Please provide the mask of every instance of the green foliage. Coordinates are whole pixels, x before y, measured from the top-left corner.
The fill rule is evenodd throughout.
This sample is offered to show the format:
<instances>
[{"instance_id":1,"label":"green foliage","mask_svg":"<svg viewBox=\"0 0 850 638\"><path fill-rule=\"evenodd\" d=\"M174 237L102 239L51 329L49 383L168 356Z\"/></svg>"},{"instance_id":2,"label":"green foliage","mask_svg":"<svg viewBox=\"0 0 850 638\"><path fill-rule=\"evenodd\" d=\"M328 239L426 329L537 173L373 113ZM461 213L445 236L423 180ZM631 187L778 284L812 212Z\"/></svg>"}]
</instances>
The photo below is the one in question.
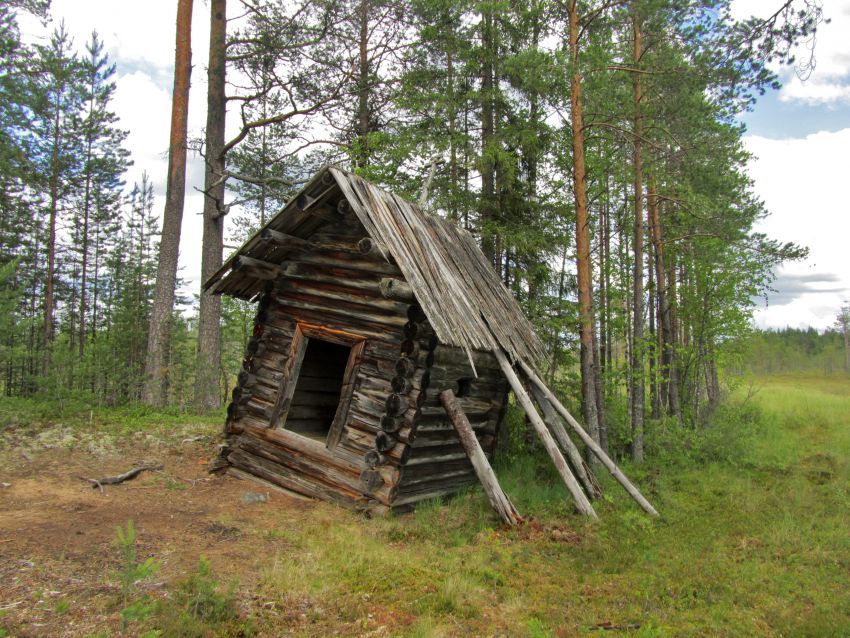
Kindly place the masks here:
<instances>
[{"instance_id":1,"label":"green foliage","mask_svg":"<svg viewBox=\"0 0 850 638\"><path fill-rule=\"evenodd\" d=\"M147 595L136 597L136 587L138 582L146 579L157 573L160 567L159 563L151 556L142 562L138 562L136 547L136 533L132 520L127 520L126 530L121 527L117 527L114 543L121 553L121 563L118 574L119 582L121 586L121 631L126 632L131 622L138 622L146 620L152 611L152 603Z\"/></svg>"},{"instance_id":2,"label":"green foliage","mask_svg":"<svg viewBox=\"0 0 850 638\"><path fill-rule=\"evenodd\" d=\"M762 427L765 417L763 410L754 402L746 400L734 400L718 406L708 421L693 427L684 428L674 419L650 420L646 426L647 454L653 465L672 466L710 463L715 462L733 465L740 464L746 456L747 448L754 438L762 433Z\"/></svg>"},{"instance_id":3,"label":"green foliage","mask_svg":"<svg viewBox=\"0 0 850 638\"><path fill-rule=\"evenodd\" d=\"M240 619L237 608L235 596L236 584L232 583L224 590L213 574L209 561L201 555L196 571L170 586L172 598L158 601L149 624L157 635L168 636L172 638L205 638L211 636L237 636L246 637L252 635L253 631L251 622Z\"/></svg>"},{"instance_id":4,"label":"green foliage","mask_svg":"<svg viewBox=\"0 0 850 638\"><path fill-rule=\"evenodd\" d=\"M755 331L744 345L741 359L733 368L734 372L762 375L769 374L798 372L807 374L818 373L825 376L842 375L845 354L842 336L839 332L831 331L820 333L813 328L805 329L786 328L781 330L769 331Z\"/></svg>"}]
</instances>

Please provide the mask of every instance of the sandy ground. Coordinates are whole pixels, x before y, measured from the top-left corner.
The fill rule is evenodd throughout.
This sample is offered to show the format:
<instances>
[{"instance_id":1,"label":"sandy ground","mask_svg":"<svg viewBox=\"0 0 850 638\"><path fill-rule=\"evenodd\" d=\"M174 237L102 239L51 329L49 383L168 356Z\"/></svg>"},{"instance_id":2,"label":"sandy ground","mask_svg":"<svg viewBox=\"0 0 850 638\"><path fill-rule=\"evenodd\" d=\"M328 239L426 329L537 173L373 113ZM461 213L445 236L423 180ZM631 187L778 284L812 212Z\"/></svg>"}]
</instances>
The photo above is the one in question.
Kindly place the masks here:
<instances>
[{"instance_id":1,"label":"sandy ground","mask_svg":"<svg viewBox=\"0 0 850 638\"><path fill-rule=\"evenodd\" d=\"M180 442L168 446L144 441L93 451L80 441L32 449L7 446L0 455L0 636L60 636L117 635L120 589L116 576L122 560L115 542L116 528L134 520L139 561L151 556L161 563L161 570L142 585L152 596L167 595L166 583L196 569L200 555L207 556L221 582L239 581L238 597L242 607L262 606L262 601L252 600L251 592L265 557L280 549L280 543L253 532L293 523L298 513L321 505L272 491L246 481L207 474L206 467L216 448L212 443ZM146 472L133 481L97 490L79 477L99 478L119 474L147 459L165 464L162 471ZM266 502L245 503L246 494L266 496Z\"/></svg>"}]
</instances>

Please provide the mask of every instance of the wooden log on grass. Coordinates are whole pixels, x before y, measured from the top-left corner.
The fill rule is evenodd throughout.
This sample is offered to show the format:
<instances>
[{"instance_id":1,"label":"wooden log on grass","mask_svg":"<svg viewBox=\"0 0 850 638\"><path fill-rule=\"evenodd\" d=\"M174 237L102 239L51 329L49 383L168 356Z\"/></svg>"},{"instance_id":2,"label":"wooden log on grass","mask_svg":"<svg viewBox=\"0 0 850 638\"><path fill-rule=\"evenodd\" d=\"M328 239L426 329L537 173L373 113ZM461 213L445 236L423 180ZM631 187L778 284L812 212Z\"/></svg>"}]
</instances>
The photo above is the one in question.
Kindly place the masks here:
<instances>
[{"instance_id":1,"label":"wooden log on grass","mask_svg":"<svg viewBox=\"0 0 850 638\"><path fill-rule=\"evenodd\" d=\"M521 523L523 519L501 487L481 447L469 422L451 390L446 390L440 393L440 400L455 429L467 455L486 493L491 504L506 525L515 526Z\"/></svg>"},{"instance_id":2,"label":"wooden log on grass","mask_svg":"<svg viewBox=\"0 0 850 638\"><path fill-rule=\"evenodd\" d=\"M612 475L624 488L635 501L649 514L656 517L660 515L655 509L602 449L586 432L577 421L561 403L530 366L521 360L519 363L525 375L544 395L561 416L566 420L576 433Z\"/></svg>"},{"instance_id":3,"label":"wooden log on grass","mask_svg":"<svg viewBox=\"0 0 850 638\"><path fill-rule=\"evenodd\" d=\"M493 352L518 401L527 415L568 490L573 498L580 513L598 520L597 514L572 473L565 459L545 424L536 410L532 401L506 357L499 346L494 344Z\"/></svg>"}]
</instances>

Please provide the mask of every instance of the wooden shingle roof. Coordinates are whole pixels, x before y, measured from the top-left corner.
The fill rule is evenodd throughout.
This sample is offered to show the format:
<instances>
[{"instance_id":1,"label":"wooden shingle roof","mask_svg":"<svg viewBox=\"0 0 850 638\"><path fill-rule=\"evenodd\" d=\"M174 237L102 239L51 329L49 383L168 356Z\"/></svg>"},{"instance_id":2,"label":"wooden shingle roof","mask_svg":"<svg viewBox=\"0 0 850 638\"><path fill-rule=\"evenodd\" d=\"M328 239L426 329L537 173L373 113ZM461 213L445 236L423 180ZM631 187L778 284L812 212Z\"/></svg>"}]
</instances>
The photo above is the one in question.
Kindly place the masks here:
<instances>
[{"instance_id":1,"label":"wooden shingle roof","mask_svg":"<svg viewBox=\"0 0 850 638\"><path fill-rule=\"evenodd\" d=\"M424 213L418 206L384 190L357 176L330 166L319 172L295 198L258 233L244 244L204 286L218 293L251 300L262 290L263 281L241 276L233 267L241 256L279 265L285 258L285 251L259 239L264 230L277 231L305 239L324 221L299 210L299 196L303 207L304 193L322 191L326 198L329 190L339 188L371 238L382 243L395 261L441 342L468 350L491 351L497 343L514 360L521 359L534 365L543 358L543 346L518 304L485 257L471 234L440 217Z\"/></svg>"}]
</instances>

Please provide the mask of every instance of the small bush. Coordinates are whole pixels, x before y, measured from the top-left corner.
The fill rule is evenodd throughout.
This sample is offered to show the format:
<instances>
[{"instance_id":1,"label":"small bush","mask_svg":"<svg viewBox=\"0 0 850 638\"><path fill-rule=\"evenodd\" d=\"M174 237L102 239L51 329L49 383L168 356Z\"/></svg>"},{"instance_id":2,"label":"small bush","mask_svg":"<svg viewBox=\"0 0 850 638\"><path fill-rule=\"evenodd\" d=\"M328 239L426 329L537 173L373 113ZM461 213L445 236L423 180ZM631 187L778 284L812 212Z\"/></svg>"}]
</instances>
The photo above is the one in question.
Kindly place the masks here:
<instances>
[{"instance_id":1,"label":"small bush","mask_svg":"<svg viewBox=\"0 0 850 638\"><path fill-rule=\"evenodd\" d=\"M756 404L747 402L727 402L718 406L711 418L706 424L693 427L683 426L674 418L647 421L645 432L645 443L647 456L668 465L718 462L732 464L741 462L746 454L747 442L760 430L764 417L762 410Z\"/></svg>"},{"instance_id":2,"label":"small bush","mask_svg":"<svg viewBox=\"0 0 850 638\"><path fill-rule=\"evenodd\" d=\"M214 575L209 562L205 557L201 556L197 570L184 579L174 583L171 599L159 601L155 609L151 623L159 635L175 638L204 638L210 636L233 636L246 637L253 633L250 622L240 619L238 612L235 595L236 584L232 583L224 589Z\"/></svg>"},{"instance_id":3,"label":"small bush","mask_svg":"<svg viewBox=\"0 0 850 638\"><path fill-rule=\"evenodd\" d=\"M149 616L151 609L151 604L148 596L135 597L137 582L147 579L159 570L159 563L150 557L142 563L138 562L136 548L136 534L132 519L128 520L126 530L120 527L116 528L116 533L114 544L120 549L122 560L118 576L122 591L121 628L122 633L127 631L130 621L143 621Z\"/></svg>"}]
</instances>

